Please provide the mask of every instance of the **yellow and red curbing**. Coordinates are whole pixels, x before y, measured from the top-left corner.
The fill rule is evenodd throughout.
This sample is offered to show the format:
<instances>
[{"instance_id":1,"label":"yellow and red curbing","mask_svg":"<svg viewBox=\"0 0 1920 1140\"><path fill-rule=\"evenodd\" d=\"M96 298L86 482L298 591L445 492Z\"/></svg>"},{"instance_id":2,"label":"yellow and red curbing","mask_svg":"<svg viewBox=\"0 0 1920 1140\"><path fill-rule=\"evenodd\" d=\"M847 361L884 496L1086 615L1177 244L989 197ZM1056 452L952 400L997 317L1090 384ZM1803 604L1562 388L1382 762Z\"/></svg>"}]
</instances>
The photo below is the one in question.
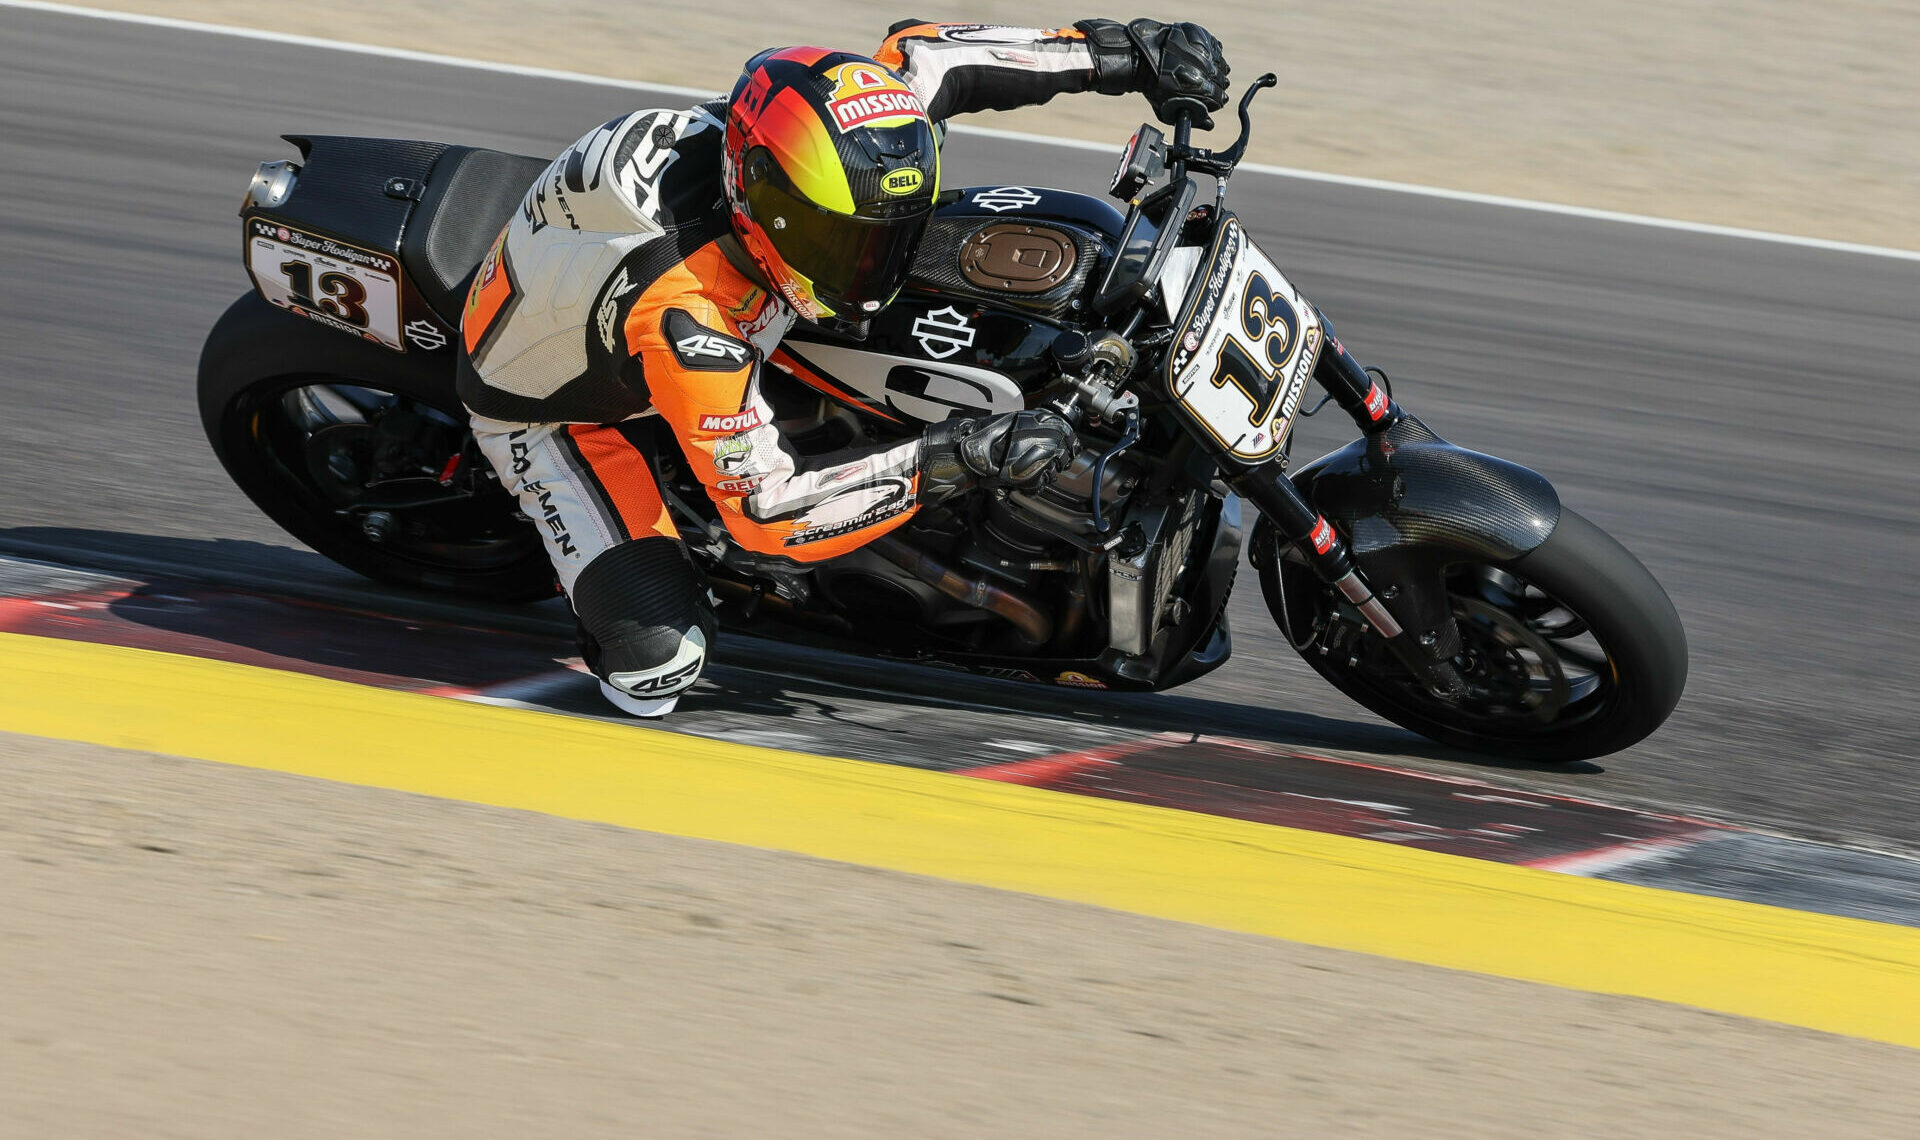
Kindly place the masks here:
<instances>
[{"instance_id":1,"label":"yellow and red curbing","mask_svg":"<svg viewBox=\"0 0 1920 1140\"><path fill-rule=\"evenodd\" d=\"M774 751L537 712L486 707L241 665L149 651L1 634L0 730L171 754L808 855L1063 899L1186 922L1594 992L1639 996L1920 1048L1920 930L1587 879L1331 835L906 768Z\"/></svg>"}]
</instances>

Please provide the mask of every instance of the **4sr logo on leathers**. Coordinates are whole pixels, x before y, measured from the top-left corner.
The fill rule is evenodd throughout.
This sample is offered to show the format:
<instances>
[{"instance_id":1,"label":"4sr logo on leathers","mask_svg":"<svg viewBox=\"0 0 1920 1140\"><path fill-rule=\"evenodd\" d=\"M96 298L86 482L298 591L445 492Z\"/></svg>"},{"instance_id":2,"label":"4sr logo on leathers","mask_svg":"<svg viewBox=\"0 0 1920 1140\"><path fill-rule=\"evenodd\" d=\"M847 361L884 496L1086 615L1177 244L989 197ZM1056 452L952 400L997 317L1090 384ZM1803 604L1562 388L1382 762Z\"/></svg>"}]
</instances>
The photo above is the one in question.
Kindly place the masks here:
<instances>
[{"instance_id":1,"label":"4sr logo on leathers","mask_svg":"<svg viewBox=\"0 0 1920 1140\"><path fill-rule=\"evenodd\" d=\"M708 333L700 333L677 340L674 345L682 357L717 359L743 363L747 353L746 347L726 337Z\"/></svg>"}]
</instances>

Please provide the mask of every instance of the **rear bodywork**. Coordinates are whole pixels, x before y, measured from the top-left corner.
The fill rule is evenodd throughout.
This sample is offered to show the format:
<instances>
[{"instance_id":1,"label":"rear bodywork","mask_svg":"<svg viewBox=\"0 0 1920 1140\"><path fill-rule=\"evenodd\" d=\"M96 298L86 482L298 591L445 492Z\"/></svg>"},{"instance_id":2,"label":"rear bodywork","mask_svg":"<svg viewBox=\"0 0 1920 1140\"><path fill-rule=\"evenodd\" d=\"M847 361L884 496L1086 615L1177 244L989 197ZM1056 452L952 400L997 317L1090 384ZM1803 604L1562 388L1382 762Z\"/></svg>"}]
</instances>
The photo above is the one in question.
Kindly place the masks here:
<instances>
[{"instance_id":1,"label":"rear bodywork","mask_svg":"<svg viewBox=\"0 0 1920 1140\"><path fill-rule=\"evenodd\" d=\"M244 366L251 356L271 353L316 373L376 378L400 368L441 381L450 400L462 298L485 251L547 161L481 149L421 141L313 135L287 137L301 152L301 161L263 164L242 206L243 260L255 282L256 299L302 318L322 335L302 336L298 355L276 346L288 325L257 320L254 306L238 301L217 329L201 368ZM340 285L332 294L314 282Z\"/></svg>"}]
</instances>

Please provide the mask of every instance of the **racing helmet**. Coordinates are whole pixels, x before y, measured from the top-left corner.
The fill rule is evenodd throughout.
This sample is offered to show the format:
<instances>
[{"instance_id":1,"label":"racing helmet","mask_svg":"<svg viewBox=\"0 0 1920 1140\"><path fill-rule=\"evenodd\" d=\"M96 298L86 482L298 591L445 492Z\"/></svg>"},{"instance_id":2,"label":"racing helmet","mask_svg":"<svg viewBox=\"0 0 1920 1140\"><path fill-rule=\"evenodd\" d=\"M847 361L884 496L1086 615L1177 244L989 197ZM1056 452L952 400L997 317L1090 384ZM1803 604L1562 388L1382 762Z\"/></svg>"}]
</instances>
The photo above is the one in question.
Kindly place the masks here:
<instances>
[{"instance_id":1,"label":"racing helmet","mask_svg":"<svg viewBox=\"0 0 1920 1140\"><path fill-rule=\"evenodd\" d=\"M892 301L902 284L939 190L938 142L924 105L898 77L869 57L812 46L764 52L748 62L730 97L724 140L723 174L734 231L753 260L801 318L811 321L860 322Z\"/></svg>"}]
</instances>

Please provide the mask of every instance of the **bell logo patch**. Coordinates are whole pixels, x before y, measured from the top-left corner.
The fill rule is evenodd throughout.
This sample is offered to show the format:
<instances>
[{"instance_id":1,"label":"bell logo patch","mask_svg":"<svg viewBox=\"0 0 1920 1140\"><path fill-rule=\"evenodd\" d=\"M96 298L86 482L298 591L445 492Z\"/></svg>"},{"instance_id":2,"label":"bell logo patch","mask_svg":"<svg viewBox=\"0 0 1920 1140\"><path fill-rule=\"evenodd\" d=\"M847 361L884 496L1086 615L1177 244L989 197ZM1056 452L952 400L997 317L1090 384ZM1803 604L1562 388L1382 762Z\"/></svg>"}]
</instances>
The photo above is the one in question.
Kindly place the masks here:
<instances>
[{"instance_id":1,"label":"bell logo patch","mask_svg":"<svg viewBox=\"0 0 1920 1140\"><path fill-rule=\"evenodd\" d=\"M887 195L902 196L913 194L922 187L924 180L922 172L917 169L909 168L889 172L882 177L882 188Z\"/></svg>"}]
</instances>

